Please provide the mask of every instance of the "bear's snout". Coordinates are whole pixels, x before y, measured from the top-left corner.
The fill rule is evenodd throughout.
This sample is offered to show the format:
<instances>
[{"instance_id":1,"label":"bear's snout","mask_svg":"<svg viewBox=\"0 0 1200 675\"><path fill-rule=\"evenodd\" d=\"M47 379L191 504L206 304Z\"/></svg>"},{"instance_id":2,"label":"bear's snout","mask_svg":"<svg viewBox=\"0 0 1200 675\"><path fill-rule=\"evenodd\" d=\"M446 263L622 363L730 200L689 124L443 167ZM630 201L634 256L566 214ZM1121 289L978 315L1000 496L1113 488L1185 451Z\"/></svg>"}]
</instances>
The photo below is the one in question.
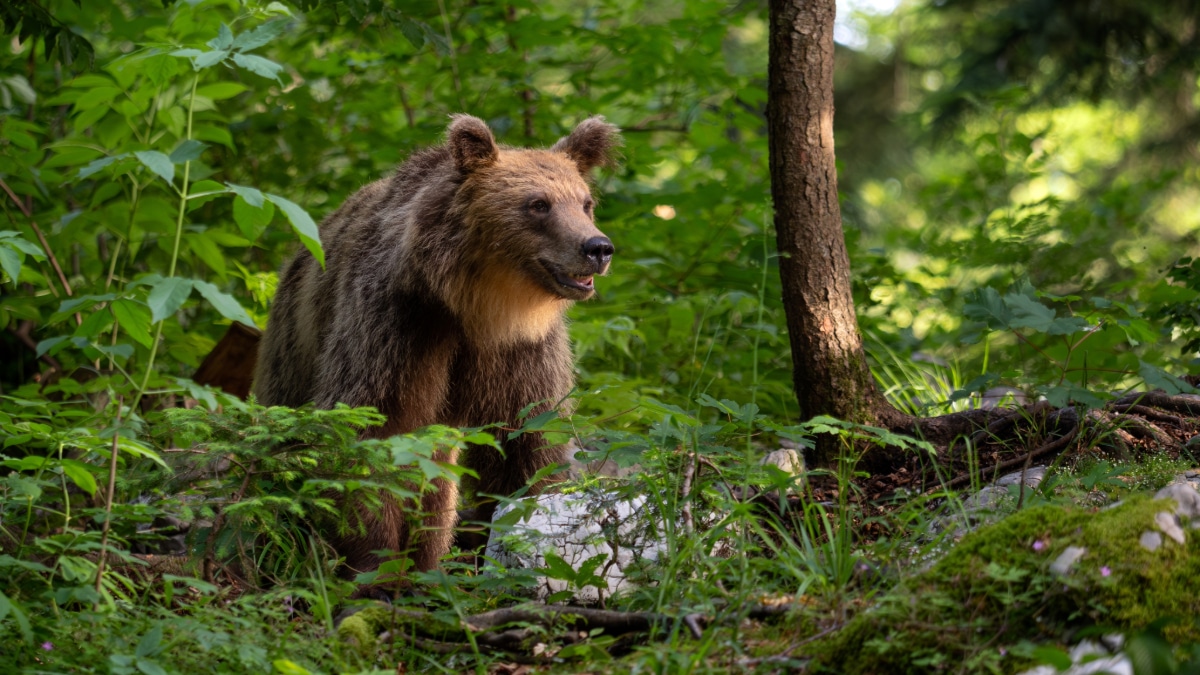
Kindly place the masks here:
<instances>
[{"instance_id":1,"label":"bear's snout","mask_svg":"<svg viewBox=\"0 0 1200 675\"><path fill-rule=\"evenodd\" d=\"M594 264L597 272L602 273L606 270L609 263L615 250L610 239L604 236L598 236L587 239L582 246L582 252L585 258Z\"/></svg>"}]
</instances>

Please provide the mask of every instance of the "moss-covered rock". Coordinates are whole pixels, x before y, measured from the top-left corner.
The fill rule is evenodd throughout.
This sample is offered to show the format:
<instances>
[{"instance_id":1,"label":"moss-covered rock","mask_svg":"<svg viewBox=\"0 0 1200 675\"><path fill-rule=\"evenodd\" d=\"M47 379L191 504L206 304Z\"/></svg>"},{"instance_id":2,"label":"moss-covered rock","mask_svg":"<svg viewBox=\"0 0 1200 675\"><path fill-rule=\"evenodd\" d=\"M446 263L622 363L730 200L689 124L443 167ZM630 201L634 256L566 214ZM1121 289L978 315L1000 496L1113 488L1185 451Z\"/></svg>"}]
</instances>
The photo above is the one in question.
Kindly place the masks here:
<instances>
[{"instance_id":1,"label":"moss-covered rock","mask_svg":"<svg viewBox=\"0 0 1200 675\"><path fill-rule=\"evenodd\" d=\"M875 606L857 616L842 630L807 650L819 666L841 673L926 673L948 664L972 672L992 670L1011 671L1027 664L1034 643L1063 641L1073 629L1096 625L1131 631L1161 617L1192 617L1200 614L1200 531L1188 529L1184 546L1168 540L1154 552L1138 544L1143 531L1156 531L1155 514L1176 509L1175 501L1141 497L1104 511L1049 505L1025 510L969 535L932 568L884 596ZM1050 566L1070 546L1086 550L1063 575L1050 572ZM1179 640L1200 640L1194 628L1180 624L1167 636Z\"/></svg>"},{"instance_id":2,"label":"moss-covered rock","mask_svg":"<svg viewBox=\"0 0 1200 675\"><path fill-rule=\"evenodd\" d=\"M357 650L360 655L369 658L373 656L377 646L377 636L394 623L393 613L390 607L381 605L376 607L365 608L344 618L338 626L337 631L337 638L349 646Z\"/></svg>"}]
</instances>

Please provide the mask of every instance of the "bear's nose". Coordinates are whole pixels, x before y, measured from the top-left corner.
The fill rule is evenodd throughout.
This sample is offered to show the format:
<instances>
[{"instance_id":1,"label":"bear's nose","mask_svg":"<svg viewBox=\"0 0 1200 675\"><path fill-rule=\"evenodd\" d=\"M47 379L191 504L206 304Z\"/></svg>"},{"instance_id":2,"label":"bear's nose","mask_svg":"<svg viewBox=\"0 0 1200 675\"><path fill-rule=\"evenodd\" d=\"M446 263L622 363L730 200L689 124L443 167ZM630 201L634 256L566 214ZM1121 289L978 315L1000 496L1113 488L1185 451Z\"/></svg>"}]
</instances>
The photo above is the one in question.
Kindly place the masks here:
<instances>
[{"instance_id":1,"label":"bear's nose","mask_svg":"<svg viewBox=\"0 0 1200 675\"><path fill-rule=\"evenodd\" d=\"M582 249L584 256L597 264L601 269L609 263L615 250L610 239L603 236L597 236L589 239L584 242Z\"/></svg>"}]
</instances>

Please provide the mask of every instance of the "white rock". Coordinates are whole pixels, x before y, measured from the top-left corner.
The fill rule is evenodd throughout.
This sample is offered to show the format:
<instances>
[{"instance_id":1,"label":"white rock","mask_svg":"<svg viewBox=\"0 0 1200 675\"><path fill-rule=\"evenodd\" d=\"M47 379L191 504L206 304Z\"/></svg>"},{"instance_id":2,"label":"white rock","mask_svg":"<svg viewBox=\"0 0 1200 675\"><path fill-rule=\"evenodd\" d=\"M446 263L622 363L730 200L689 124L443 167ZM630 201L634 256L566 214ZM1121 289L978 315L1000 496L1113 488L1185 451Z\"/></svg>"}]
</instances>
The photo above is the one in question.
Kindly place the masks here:
<instances>
[{"instance_id":1,"label":"white rock","mask_svg":"<svg viewBox=\"0 0 1200 675\"><path fill-rule=\"evenodd\" d=\"M803 457L796 449L782 448L768 453L760 462L760 466L773 465L788 474L794 476L802 475L806 469Z\"/></svg>"},{"instance_id":2,"label":"white rock","mask_svg":"<svg viewBox=\"0 0 1200 675\"><path fill-rule=\"evenodd\" d=\"M553 550L577 571L583 563L598 555L608 556L595 572L607 582L607 589L599 589L593 585L573 589L576 602L593 603L631 586L627 578L630 568L644 561L654 561L665 551L665 544L654 535L661 530L661 522L643 497L629 499L610 492L593 490L576 493L543 495L534 499L535 509L529 517L511 526L495 525L522 505L510 504L498 508L493 519L494 528L486 549L486 555L504 567L534 569L546 567L546 552ZM540 577L535 593L538 600L568 589L568 581Z\"/></svg>"},{"instance_id":3,"label":"white rock","mask_svg":"<svg viewBox=\"0 0 1200 675\"><path fill-rule=\"evenodd\" d=\"M1038 486L1046 474L1047 468L1044 466L1034 466L1027 469L1024 473L1024 481L1026 486L1030 488L1034 488ZM995 485L1000 486L1019 485L1022 479L1022 472L1015 472L1006 475L995 481Z\"/></svg>"},{"instance_id":4,"label":"white rock","mask_svg":"<svg viewBox=\"0 0 1200 675\"><path fill-rule=\"evenodd\" d=\"M1155 494L1155 499L1173 498L1178 505L1175 511L1181 518L1195 518L1200 517L1200 493L1187 482L1169 484Z\"/></svg>"},{"instance_id":5,"label":"white rock","mask_svg":"<svg viewBox=\"0 0 1200 675\"><path fill-rule=\"evenodd\" d=\"M1067 669L1060 671L1049 665L1044 665L1025 671L1020 675L1097 675L1101 674L1124 675L1133 675L1132 665L1128 658L1122 654L1108 656L1109 651L1102 646L1089 640L1085 640L1070 650L1070 655L1074 665ZM1094 659L1081 664L1086 657ZM1104 638L1108 641L1112 636Z\"/></svg>"},{"instance_id":6,"label":"white rock","mask_svg":"<svg viewBox=\"0 0 1200 675\"><path fill-rule=\"evenodd\" d=\"M1086 548L1074 546L1069 546L1062 552L1050 566L1050 570L1054 573L1060 575L1064 575L1068 573L1073 565L1086 553Z\"/></svg>"},{"instance_id":7,"label":"white rock","mask_svg":"<svg viewBox=\"0 0 1200 675\"><path fill-rule=\"evenodd\" d=\"M1152 552L1157 550L1162 544L1162 535L1156 532L1150 531L1144 531L1140 537L1139 542L1142 547Z\"/></svg>"},{"instance_id":8,"label":"white rock","mask_svg":"<svg viewBox=\"0 0 1200 675\"><path fill-rule=\"evenodd\" d=\"M968 511L977 510L996 510L1002 503L1010 498L1010 493L1006 487L992 486L987 486L963 500L963 508Z\"/></svg>"},{"instance_id":9,"label":"white rock","mask_svg":"<svg viewBox=\"0 0 1200 675\"><path fill-rule=\"evenodd\" d=\"M1155 515L1155 525L1165 534L1180 544L1184 544L1186 540L1186 536L1176 516L1170 512L1165 511L1159 512Z\"/></svg>"}]
</instances>

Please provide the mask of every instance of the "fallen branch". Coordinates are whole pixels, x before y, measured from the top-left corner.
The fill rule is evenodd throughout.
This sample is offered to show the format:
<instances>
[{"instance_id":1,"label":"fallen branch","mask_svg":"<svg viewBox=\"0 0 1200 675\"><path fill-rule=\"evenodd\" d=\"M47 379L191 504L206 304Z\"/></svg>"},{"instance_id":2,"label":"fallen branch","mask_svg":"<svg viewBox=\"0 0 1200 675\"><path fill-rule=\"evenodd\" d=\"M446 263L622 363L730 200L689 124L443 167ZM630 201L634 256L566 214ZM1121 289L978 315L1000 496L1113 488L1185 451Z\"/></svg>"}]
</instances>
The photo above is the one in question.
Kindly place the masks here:
<instances>
[{"instance_id":1,"label":"fallen branch","mask_svg":"<svg viewBox=\"0 0 1200 675\"><path fill-rule=\"evenodd\" d=\"M1181 417L1158 412L1144 405L1132 404L1122 404L1110 406L1113 411L1125 414L1135 414L1149 420L1169 424L1178 428L1184 428L1184 423Z\"/></svg>"},{"instance_id":2,"label":"fallen branch","mask_svg":"<svg viewBox=\"0 0 1200 675\"><path fill-rule=\"evenodd\" d=\"M1114 407L1128 404L1132 404L1163 409L1193 417L1200 417L1200 399L1182 395L1172 396L1160 391L1138 392L1129 394L1109 404Z\"/></svg>"},{"instance_id":3,"label":"fallen branch","mask_svg":"<svg viewBox=\"0 0 1200 675\"><path fill-rule=\"evenodd\" d=\"M378 633L377 641L403 640L416 647L440 654L462 653L478 649L491 653L530 653L538 643L574 644L586 640L599 630L609 637L629 637L659 629L665 634L678 620L694 638L701 639L712 618L700 613L691 613L675 617L653 612L628 612L589 608L528 604L494 610L449 621L424 611L387 606L376 606L341 618L339 632L355 639ZM738 613L739 618L763 619L784 614L796 605L790 598L774 601L764 600ZM527 663L535 664L547 661L534 660Z\"/></svg>"}]
</instances>

